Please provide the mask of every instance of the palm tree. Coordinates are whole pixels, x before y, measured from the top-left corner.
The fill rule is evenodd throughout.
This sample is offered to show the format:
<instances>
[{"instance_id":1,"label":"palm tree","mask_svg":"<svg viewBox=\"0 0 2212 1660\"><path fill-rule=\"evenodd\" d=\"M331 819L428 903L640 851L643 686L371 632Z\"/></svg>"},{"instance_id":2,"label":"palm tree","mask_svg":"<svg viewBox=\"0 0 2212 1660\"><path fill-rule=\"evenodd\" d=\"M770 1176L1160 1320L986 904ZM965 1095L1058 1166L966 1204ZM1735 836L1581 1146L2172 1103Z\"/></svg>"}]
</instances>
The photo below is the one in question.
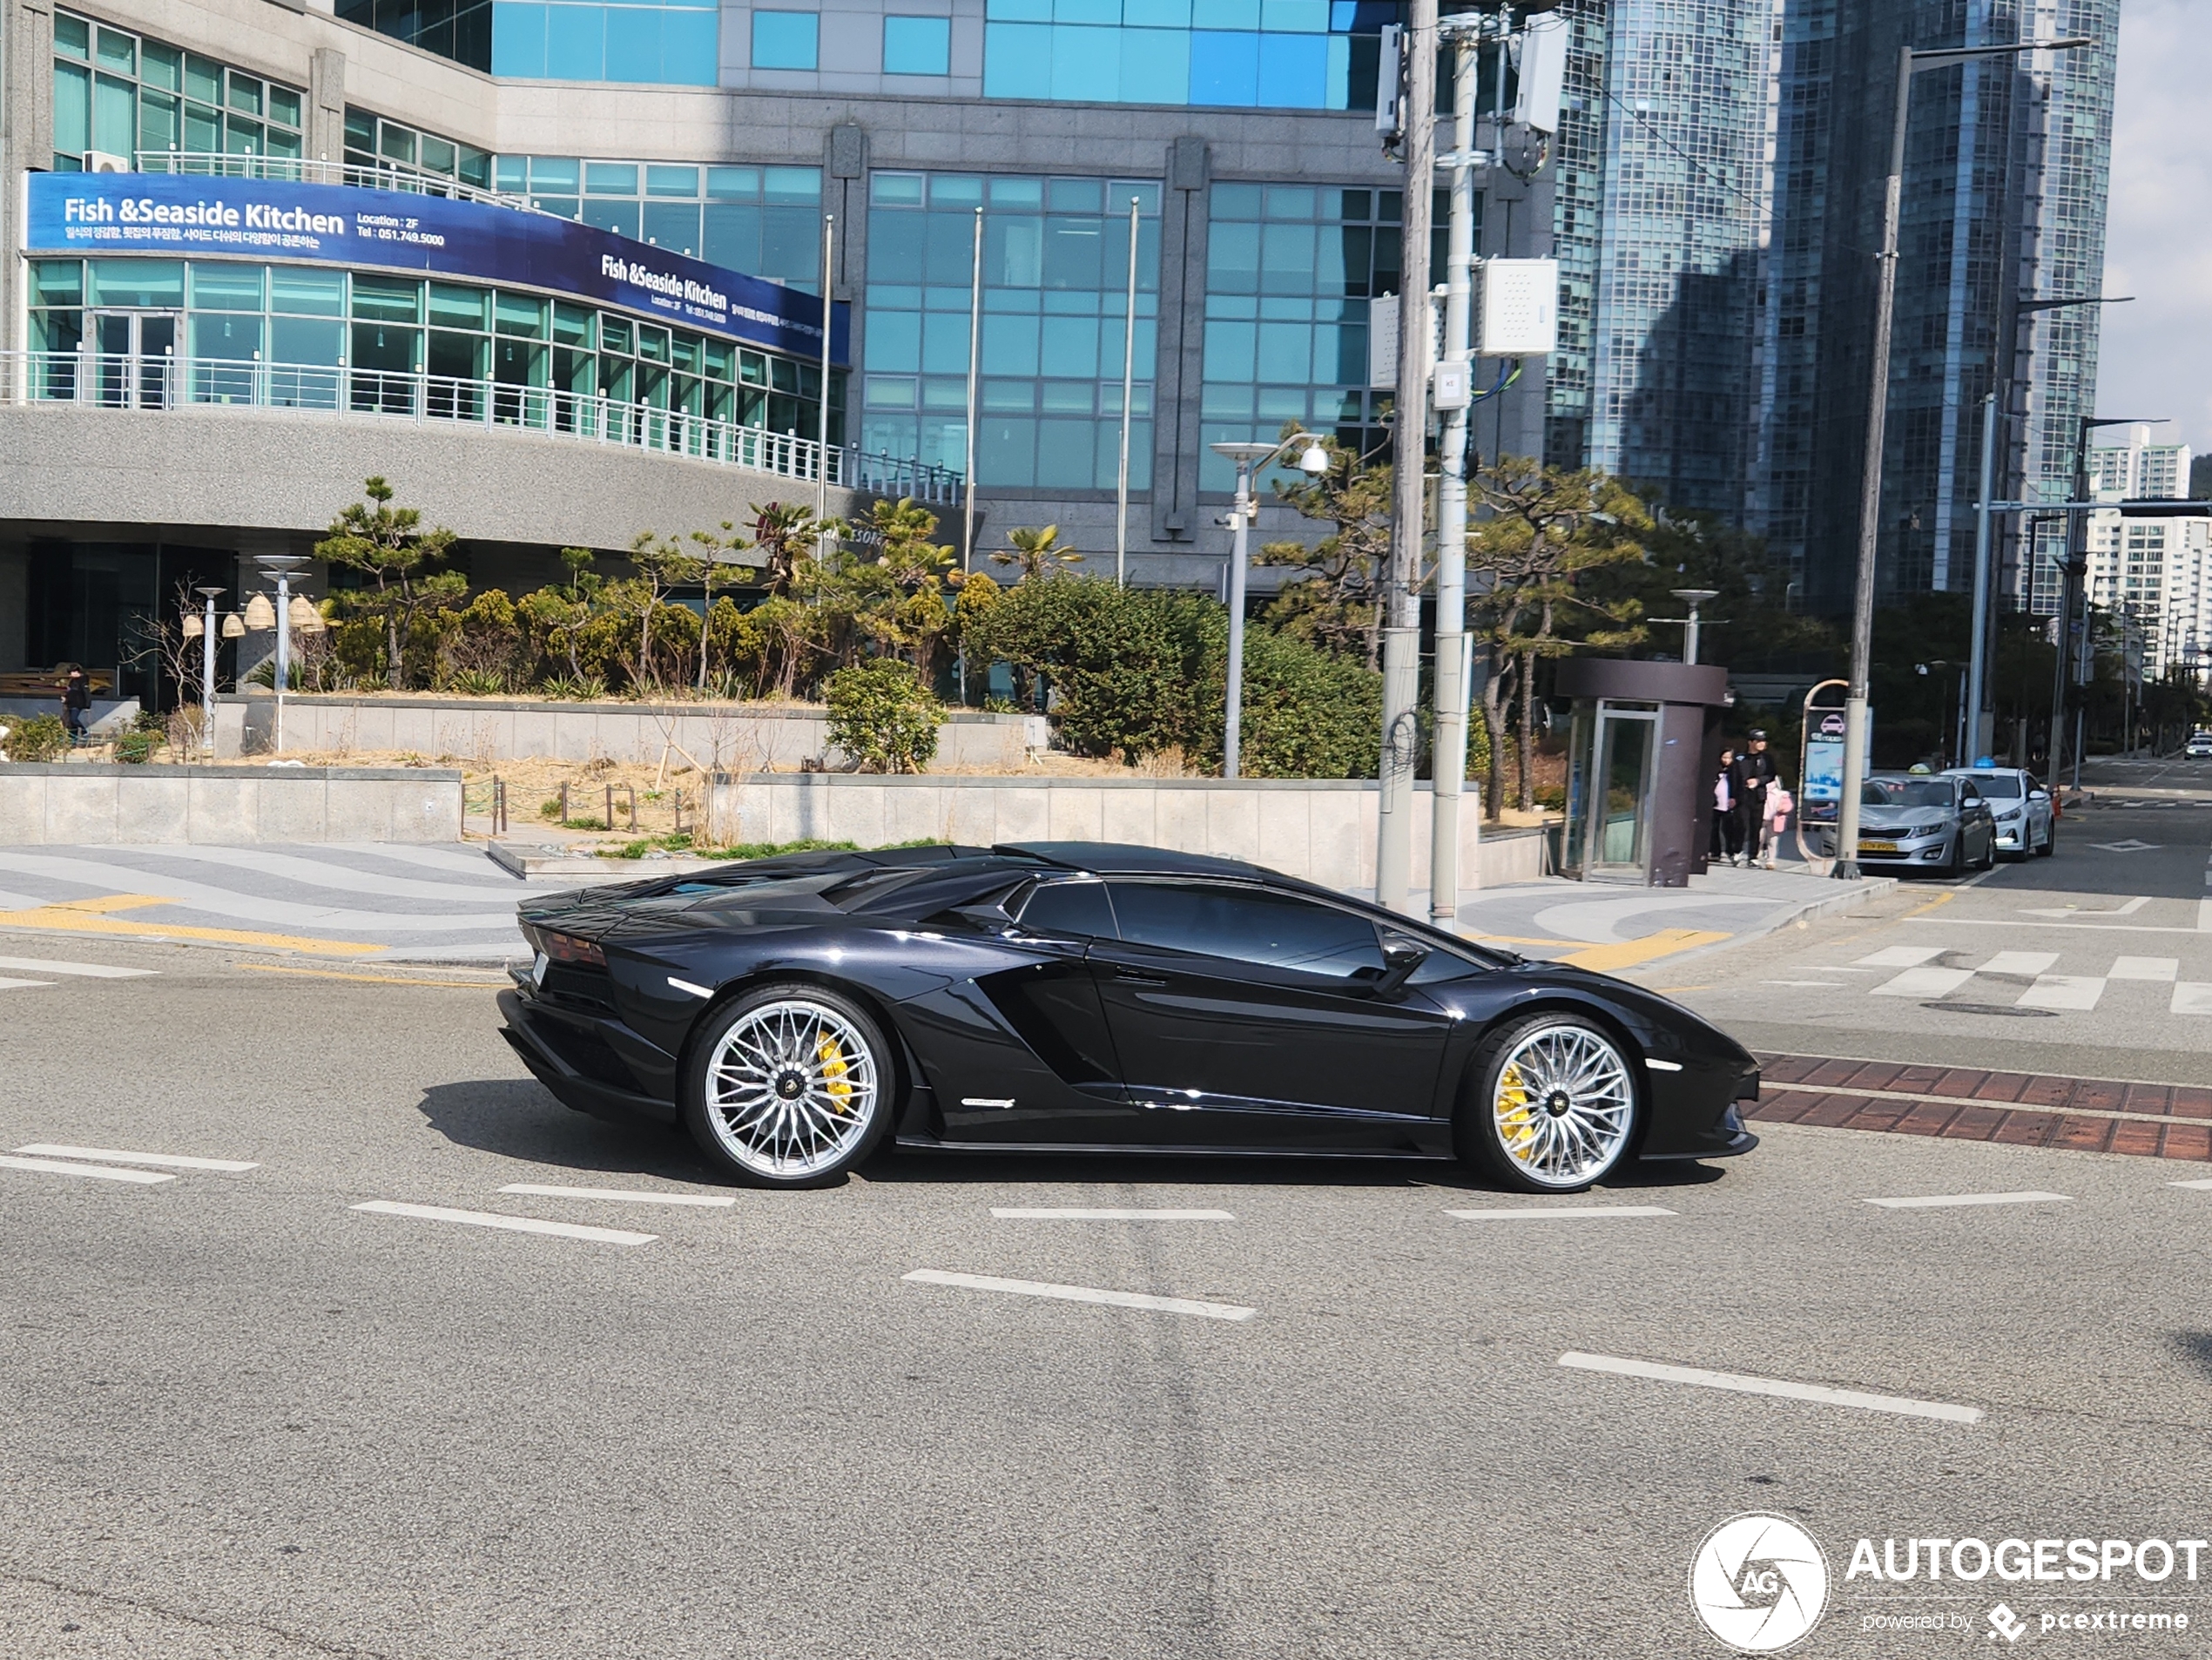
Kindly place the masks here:
<instances>
[{"instance_id":1,"label":"palm tree","mask_svg":"<svg viewBox=\"0 0 2212 1660\"><path fill-rule=\"evenodd\" d=\"M1083 559L1083 554L1060 544L1058 527L1055 524L1039 528L1015 528L1008 532L1012 551L995 551L989 556L995 563L1020 568L1021 579L1038 577L1062 570Z\"/></svg>"}]
</instances>

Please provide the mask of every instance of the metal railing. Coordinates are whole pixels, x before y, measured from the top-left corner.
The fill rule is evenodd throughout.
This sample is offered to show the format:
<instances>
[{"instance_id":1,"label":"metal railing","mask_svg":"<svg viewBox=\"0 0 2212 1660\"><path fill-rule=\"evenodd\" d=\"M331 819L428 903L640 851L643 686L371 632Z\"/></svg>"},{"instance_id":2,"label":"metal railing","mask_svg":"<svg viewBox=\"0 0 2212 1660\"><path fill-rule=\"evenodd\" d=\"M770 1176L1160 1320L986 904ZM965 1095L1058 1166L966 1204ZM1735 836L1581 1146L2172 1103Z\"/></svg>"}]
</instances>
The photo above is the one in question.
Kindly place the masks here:
<instances>
[{"instance_id":1,"label":"metal railing","mask_svg":"<svg viewBox=\"0 0 2212 1660\"><path fill-rule=\"evenodd\" d=\"M199 177L242 179L339 186L438 197L517 211L544 214L528 198L469 185L455 179L394 162L381 162L368 165L301 158L166 150L136 152L135 162L138 172Z\"/></svg>"},{"instance_id":2,"label":"metal railing","mask_svg":"<svg viewBox=\"0 0 2212 1660\"><path fill-rule=\"evenodd\" d=\"M813 482L824 475L828 484L941 506L958 501L962 478L952 469L835 445L825 451L812 439L673 409L548 388L421 373L188 357L49 351L0 354L0 402L153 411L214 408L276 409L320 416L387 418L534 433L579 442L623 446Z\"/></svg>"}]
</instances>

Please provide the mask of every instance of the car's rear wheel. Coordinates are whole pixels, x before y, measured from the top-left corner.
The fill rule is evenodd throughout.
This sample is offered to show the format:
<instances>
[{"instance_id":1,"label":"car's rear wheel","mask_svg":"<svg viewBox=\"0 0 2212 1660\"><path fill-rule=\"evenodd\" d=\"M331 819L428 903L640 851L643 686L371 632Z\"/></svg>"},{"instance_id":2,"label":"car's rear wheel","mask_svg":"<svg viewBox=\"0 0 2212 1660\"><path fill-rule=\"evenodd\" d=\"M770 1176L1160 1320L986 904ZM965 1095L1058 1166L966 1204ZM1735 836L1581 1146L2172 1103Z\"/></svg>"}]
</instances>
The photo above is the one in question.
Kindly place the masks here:
<instances>
[{"instance_id":1,"label":"car's rear wheel","mask_svg":"<svg viewBox=\"0 0 2212 1660\"><path fill-rule=\"evenodd\" d=\"M873 1021L849 999L813 985L782 984L759 988L713 1014L698 1036L685 1075L683 1108L685 1124L703 1151L732 1174L755 1185L792 1188L827 1184L863 1160L880 1141L891 1122L896 1074L892 1050Z\"/></svg>"},{"instance_id":2,"label":"car's rear wheel","mask_svg":"<svg viewBox=\"0 0 2212 1660\"><path fill-rule=\"evenodd\" d=\"M1530 1192L1570 1192L1583 1190L1614 1171L1626 1159L1636 1127L1637 1095L1630 1056L1612 1036L1588 1020L1566 1014L1545 1014L1515 1022L1490 1037L1478 1054L1471 1087L1460 1104L1455 1130L1460 1153L1497 1180Z\"/></svg>"}]
</instances>

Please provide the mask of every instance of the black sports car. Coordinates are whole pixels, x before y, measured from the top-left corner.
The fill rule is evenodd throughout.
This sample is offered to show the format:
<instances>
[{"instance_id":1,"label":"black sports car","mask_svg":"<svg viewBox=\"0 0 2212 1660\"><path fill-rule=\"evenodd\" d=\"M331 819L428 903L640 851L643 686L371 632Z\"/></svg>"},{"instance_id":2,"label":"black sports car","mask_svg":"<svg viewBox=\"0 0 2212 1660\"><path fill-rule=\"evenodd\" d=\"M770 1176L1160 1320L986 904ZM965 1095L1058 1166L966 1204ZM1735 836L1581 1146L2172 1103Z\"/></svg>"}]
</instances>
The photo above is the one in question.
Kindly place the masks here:
<instances>
[{"instance_id":1,"label":"black sports car","mask_svg":"<svg viewBox=\"0 0 2212 1660\"><path fill-rule=\"evenodd\" d=\"M1229 860L1099 843L797 854L524 904L519 914L536 960L499 998L509 1043L561 1101L587 1113L682 1121L709 1157L740 1180L793 1187L833 1180L892 1134L901 1145L966 1149L1456 1155L1528 1191L1577 1191L1633 1158L1717 1157L1752 1148L1733 1103L1757 1098L1757 1063L1743 1047L1654 993L1579 968L1520 960L1272 871Z\"/></svg>"}]
</instances>

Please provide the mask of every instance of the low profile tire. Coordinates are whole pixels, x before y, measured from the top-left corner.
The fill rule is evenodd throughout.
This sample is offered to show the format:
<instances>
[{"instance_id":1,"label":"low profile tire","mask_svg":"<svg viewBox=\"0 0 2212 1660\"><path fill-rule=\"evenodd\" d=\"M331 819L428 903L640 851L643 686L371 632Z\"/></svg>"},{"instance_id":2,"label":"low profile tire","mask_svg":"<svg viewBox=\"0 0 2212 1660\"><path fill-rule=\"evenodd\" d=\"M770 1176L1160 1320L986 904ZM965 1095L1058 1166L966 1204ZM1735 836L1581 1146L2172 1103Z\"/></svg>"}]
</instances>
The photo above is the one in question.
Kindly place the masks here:
<instances>
[{"instance_id":1,"label":"low profile tire","mask_svg":"<svg viewBox=\"0 0 2212 1660\"><path fill-rule=\"evenodd\" d=\"M2047 827L2042 844L2035 851L2037 857L2049 857L2054 853L2055 842L2055 822Z\"/></svg>"},{"instance_id":2,"label":"low profile tire","mask_svg":"<svg viewBox=\"0 0 2212 1660\"><path fill-rule=\"evenodd\" d=\"M1993 869L1998 861L1996 837L1993 830L1988 838L1984 855L1975 869L1985 872Z\"/></svg>"},{"instance_id":3,"label":"low profile tire","mask_svg":"<svg viewBox=\"0 0 2212 1660\"><path fill-rule=\"evenodd\" d=\"M682 1117L693 1138L711 1160L743 1182L768 1188L801 1188L832 1184L873 1151L889 1129L895 1103L897 1074L893 1050L873 1018L849 999L812 984L779 984L756 989L710 1016L697 1037L683 1077Z\"/></svg>"},{"instance_id":4,"label":"low profile tire","mask_svg":"<svg viewBox=\"0 0 2212 1660\"><path fill-rule=\"evenodd\" d=\"M1511 1023L1486 1040L1476 1058L1469 1087L1459 1108L1455 1133L1460 1154L1496 1181L1524 1191L1558 1193L1579 1192L1620 1168L1635 1142L1639 1113L1635 1058L1609 1032L1578 1016L1557 1013L1535 1016Z\"/></svg>"}]
</instances>

